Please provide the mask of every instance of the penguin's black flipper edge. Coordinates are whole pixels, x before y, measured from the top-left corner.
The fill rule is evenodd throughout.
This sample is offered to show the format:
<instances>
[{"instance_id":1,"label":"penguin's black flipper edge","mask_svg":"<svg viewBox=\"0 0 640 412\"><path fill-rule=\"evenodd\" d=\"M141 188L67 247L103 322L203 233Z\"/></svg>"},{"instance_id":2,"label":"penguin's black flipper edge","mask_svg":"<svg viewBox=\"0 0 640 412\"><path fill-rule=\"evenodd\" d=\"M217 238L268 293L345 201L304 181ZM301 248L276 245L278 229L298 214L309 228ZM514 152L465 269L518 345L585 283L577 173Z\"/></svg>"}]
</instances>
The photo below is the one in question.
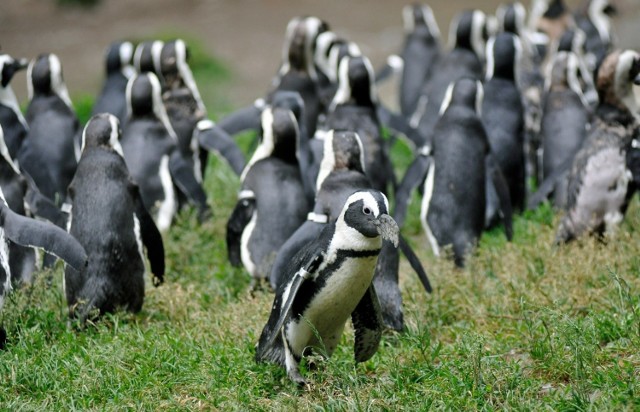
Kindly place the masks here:
<instances>
[{"instance_id":1,"label":"penguin's black flipper edge","mask_svg":"<svg viewBox=\"0 0 640 412\"><path fill-rule=\"evenodd\" d=\"M425 140L417 129L411 127L409 123L404 116L392 112L387 108L380 104L378 104L376 112L381 123L386 127L406 137L411 146L412 150L423 145Z\"/></svg>"},{"instance_id":2,"label":"penguin's black flipper edge","mask_svg":"<svg viewBox=\"0 0 640 412\"><path fill-rule=\"evenodd\" d=\"M201 147L209 151L214 151L224 157L233 170L238 175L240 175L245 167L246 163L245 157L243 153L229 134L222 128L216 125L212 125L211 127L203 129L198 129L198 141Z\"/></svg>"},{"instance_id":3,"label":"penguin's black flipper edge","mask_svg":"<svg viewBox=\"0 0 640 412\"><path fill-rule=\"evenodd\" d=\"M406 171L405 175L397 189L396 196L396 201L394 217L399 226L402 226L406 217L407 210L413 190L421 184L425 179L432 160L431 156L422 154L419 154L414 160Z\"/></svg>"},{"instance_id":4,"label":"penguin's black flipper edge","mask_svg":"<svg viewBox=\"0 0 640 412\"><path fill-rule=\"evenodd\" d=\"M300 287L304 282L312 277L324 259L323 253L312 254L307 260L305 264L295 273L293 277L286 285L284 290L281 295L287 299L282 302L279 312L279 315L275 324L265 337L263 347L271 347L285 322L290 316L291 308ZM277 299L272 310L272 317L277 309L275 306ZM269 324L273 322L273 318L269 318ZM260 341L263 342L262 336Z\"/></svg>"},{"instance_id":5,"label":"penguin's black flipper edge","mask_svg":"<svg viewBox=\"0 0 640 412\"><path fill-rule=\"evenodd\" d=\"M201 184L197 181L193 167L184 159L178 150L174 150L170 157L169 164L170 173L173 181L181 192L200 209L200 215L206 215L208 211L210 214L210 209L207 203L207 196Z\"/></svg>"},{"instance_id":6,"label":"penguin's black flipper edge","mask_svg":"<svg viewBox=\"0 0 640 412\"><path fill-rule=\"evenodd\" d=\"M145 207L138 189L136 185L132 185L133 189L135 193L136 205L135 213L140 225L140 233L143 244L146 248L151 270L153 277L152 281L155 287L160 285L164 282L165 266L165 256L163 240L161 234L152 218Z\"/></svg>"},{"instance_id":7,"label":"penguin's black flipper edge","mask_svg":"<svg viewBox=\"0 0 640 412\"><path fill-rule=\"evenodd\" d=\"M399 237L399 246L401 250L409 262L412 268L416 273L424 288L427 293L432 293L432 287L429 280L426 272L422 264L417 256L413 250L404 237L401 234Z\"/></svg>"},{"instance_id":8,"label":"penguin's black flipper edge","mask_svg":"<svg viewBox=\"0 0 640 412\"><path fill-rule=\"evenodd\" d=\"M87 255L81 244L72 236L60 228L52 224L42 222L19 215L10 210L3 202L0 208L0 214L4 215L4 228L5 234L9 240L21 246L36 247L40 248L60 258L75 269L80 271L87 263Z\"/></svg>"},{"instance_id":9,"label":"penguin's black flipper edge","mask_svg":"<svg viewBox=\"0 0 640 412\"><path fill-rule=\"evenodd\" d=\"M503 174L499 166L491 154L486 155L486 161L487 171L489 174L496 190L499 199L500 207L502 214L505 231L505 235L510 242L513 236L513 210L509 192L509 189Z\"/></svg>"},{"instance_id":10,"label":"penguin's black flipper edge","mask_svg":"<svg viewBox=\"0 0 640 412\"><path fill-rule=\"evenodd\" d=\"M240 109L221 119L217 124L221 128L225 130L228 134L232 136L247 130L259 130L261 124L260 119L262 110L259 104L255 103L251 105Z\"/></svg>"},{"instance_id":11,"label":"penguin's black flipper edge","mask_svg":"<svg viewBox=\"0 0 640 412\"><path fill-rule=\"evenodd\" d=\"M356 362L364 362L371 358L377 351L382 334L383 328L383 323L380 306L374 286L371 284L351 315L353 325L355 333L354 353Z\"/></svg>"},{"instance_id":12,"label":"penguin's black flipper edge","mask_svg":"<svg viewBox=\"0 0 640 412\"><path fill-rule=\"evenodd\" d=\"M256 206L256 199L253 197L247 197L239 199L227 223L226 240L229 260L232 265L237 267L241 265L241 241L242 233L254 214Z\"/></svg>"},{"instance_id":13,"label":"penguin's black flipper edge","mask_svg":"<svg viewBox=\"0 0 640 412\"><path fill-rule=\"evenodd\" d=\"M40 192L30 176L24 175L27 182L27 188L25 196L25 199L33 215L43 218L51 222L60 228L65 229L68 221L68 215L60 210L50 199L46 197Z\"/></svg>"}]
</instances>

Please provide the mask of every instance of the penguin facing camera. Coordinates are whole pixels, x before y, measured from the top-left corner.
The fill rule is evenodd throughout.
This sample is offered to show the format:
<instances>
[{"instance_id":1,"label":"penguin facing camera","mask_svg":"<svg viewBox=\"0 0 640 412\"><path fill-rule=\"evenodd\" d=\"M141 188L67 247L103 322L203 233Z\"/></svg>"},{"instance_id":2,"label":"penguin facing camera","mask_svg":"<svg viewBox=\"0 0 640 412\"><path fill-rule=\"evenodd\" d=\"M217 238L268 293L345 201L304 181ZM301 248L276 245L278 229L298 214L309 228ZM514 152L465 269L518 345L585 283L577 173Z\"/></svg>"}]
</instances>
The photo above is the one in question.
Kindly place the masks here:
<instances>
[{"instance_id":1,"label":"penguin facing camera","mask_svg":"<svg viewBox=\"0 0 640 412\"><path fill-rule=\"evenodd\" d=\"M347 200L337 220L327 225L315 241L309 243L297 253L287 268L285 280L277 290L269 319L262 332L256 350L255 358L257 362L273 362L285 368L289 378L298 385L307 385L300 372L298 365L302 357L317 348L326 356L331 356L340 340L347 319L351 317L355 331L355 362L363 362L371 358L377 350L382 333L383 323L375 288L372 281L383 240L398 244L398 226L389 215L388 202L383 193L372 190L354 192Z\"/></svg>"}]
</instances>

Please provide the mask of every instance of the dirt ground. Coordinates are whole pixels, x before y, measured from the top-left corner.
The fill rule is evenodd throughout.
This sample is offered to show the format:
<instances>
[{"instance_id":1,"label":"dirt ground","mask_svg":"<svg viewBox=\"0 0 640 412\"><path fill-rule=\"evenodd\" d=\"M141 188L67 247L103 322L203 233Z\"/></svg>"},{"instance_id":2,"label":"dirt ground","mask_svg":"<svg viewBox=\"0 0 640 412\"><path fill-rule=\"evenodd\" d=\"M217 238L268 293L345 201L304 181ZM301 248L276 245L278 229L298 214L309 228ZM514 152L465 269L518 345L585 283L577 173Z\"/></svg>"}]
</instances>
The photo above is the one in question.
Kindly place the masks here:
<instances>
[{"instance_id":1,"label":"dirt ground","mask_svg":"<svg viewBox=\"0 0 640 412\"><path fill-rule=\"evenodd\" d=\"M409 3L389 0L163 0L102 0L95 8L58 7L56 0L1 0L0 5L0 46L2 50L16 56L31 58L42 52L54 52L61 58L68 87L72 96L79 93L98 93L103 77L103 50L113 40L131 38L150 38L159 33L174 33L201 40L209 52L221 59L233 74L230 83L224 90L225 100L234 106L244 105L263 95L279 65L280 51L286 23L290 18L300 15L315 15L326 20L336 32L357 42L376 67L390 54L399 51L403 38L401 11L403 5ZM621 15L615 23L621 46L640 49L640 0L620 0ZM484 0L480 2L470 0L440 1L430 1L443 35L447 34L449 22L454 14L461 10L481 5L484 11L493 13L500 0ZM13 83L14 90L23 102L26 95L26 85L23 72ZM567 3L575 5L582 0L572 0Z\"/></svg>"}]
</instances>

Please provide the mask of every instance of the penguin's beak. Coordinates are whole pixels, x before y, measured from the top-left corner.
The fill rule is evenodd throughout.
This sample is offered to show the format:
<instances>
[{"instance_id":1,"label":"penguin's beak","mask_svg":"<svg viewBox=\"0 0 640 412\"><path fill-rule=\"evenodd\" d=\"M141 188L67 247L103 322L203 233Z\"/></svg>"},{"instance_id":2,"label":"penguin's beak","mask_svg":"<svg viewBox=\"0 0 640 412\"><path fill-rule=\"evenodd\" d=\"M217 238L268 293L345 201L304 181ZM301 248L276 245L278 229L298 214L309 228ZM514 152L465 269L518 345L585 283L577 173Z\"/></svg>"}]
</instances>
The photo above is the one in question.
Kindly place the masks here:
<instances>
[{"instance_id":1,"label":"penguin's beak","mask_svg":"<svg viewBox=\"0 0 640 412\"><path fill-rule=\"evenodd\" d=\"M28 66L29 60L24 58L21 59L13 60L10 64L6 65L3 71L2 76L2 87L7 87L7 86L15 74L19 71L24 69Z\"/></svg>"},{"instance_id":2,"label":"penguin's beak","mask_svg":"<svg viewBox=\"0 0 640 412\"><path fill-rule=\"evenodd\" d=\"M381 214L378 218L376 222L378 233L382 236L383 240L389 241L393 243L395 247L398 247L399 239L399 228L395 220L390 216L386 214Z\"/></svg>"}]
</instances>

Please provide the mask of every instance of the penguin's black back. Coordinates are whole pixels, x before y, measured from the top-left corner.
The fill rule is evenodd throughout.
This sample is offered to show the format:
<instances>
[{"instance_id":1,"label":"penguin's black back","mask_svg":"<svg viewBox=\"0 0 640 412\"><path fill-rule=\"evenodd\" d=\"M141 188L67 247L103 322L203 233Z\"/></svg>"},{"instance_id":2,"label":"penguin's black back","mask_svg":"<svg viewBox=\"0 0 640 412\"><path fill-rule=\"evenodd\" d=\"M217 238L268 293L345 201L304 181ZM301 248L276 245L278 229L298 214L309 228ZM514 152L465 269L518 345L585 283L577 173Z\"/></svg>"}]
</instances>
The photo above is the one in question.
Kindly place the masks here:
<instances>
[{"instance_id":1,"label":"penguin's black back","mask_svg":"<svg viewBox=\"0 0 640 412\"><path fill-rule=\"evenodd\" d=\"M166 197L159 173L159 168L162 158L169 155L176 145L161 122L154 117L144 117L142 118L130 118L124 125L121 139L121 143L125 160L130 173L135 182L139 185L140 192L146 209L155 214L156 201L161 201Z\"/></svg>"},{"instance_id":2,"label":"penguin's black back","mask_svg":"<svg viewBox=\"0 0 640 412\"><path fill-rule=\"evenodd\" d=\"M435 172L433 190L427 216L429 227L441 246L452 244L457 263L469 247L477 241L483 229L486 203L485 186L485 157L489 149L484 128L473 106L454 105L448 108L438 122L434 131L433 151Z\"/></svg>"},{"instance_id":3,"label":"penguin's black back","mask_svg":"<svg viewBox=\"0 0 640 412\"><path fill-rule=\"evenodd\" d=\"M89 258L87 267L80 273L67 266L65 288L68 302L70 306L81 299L89 300L89 304L97 306L101 311L112 311L119 306L125 306L134 313L141 309L144 293L144 266L134 231L134 215L136 208L134 191L124 159L114 151L103 147L86 148L78 165L78 170L70 187L72 199L72 215L70 232L85 249Z\"/></svg>"},{"instance_id":4,"label":"penguin's black back","mask_svg":"<svg viewBox=\"0 0 640 412\"><path fill-rule=\"evenodd\" d=\"M27 130L14 111L10 108L0 103L0 125L2 128L4 135L4 139L11 157L15 159L27 134Z\"/></svg>"},{"instance_id":5,"label":"penguin's black back","mask_svg":"<svg viewBox=\"0 0 640 412\"><path fill-rule=\"evenodd\" d=\"M117 71L109 74L97 99L92 109L92 115L105 112L110 113L117 117L121 124L125 120L127 112L126 97L126 93L125 93L128 80L126 76L119 71Z\"/></svg>"}]
</instances>

